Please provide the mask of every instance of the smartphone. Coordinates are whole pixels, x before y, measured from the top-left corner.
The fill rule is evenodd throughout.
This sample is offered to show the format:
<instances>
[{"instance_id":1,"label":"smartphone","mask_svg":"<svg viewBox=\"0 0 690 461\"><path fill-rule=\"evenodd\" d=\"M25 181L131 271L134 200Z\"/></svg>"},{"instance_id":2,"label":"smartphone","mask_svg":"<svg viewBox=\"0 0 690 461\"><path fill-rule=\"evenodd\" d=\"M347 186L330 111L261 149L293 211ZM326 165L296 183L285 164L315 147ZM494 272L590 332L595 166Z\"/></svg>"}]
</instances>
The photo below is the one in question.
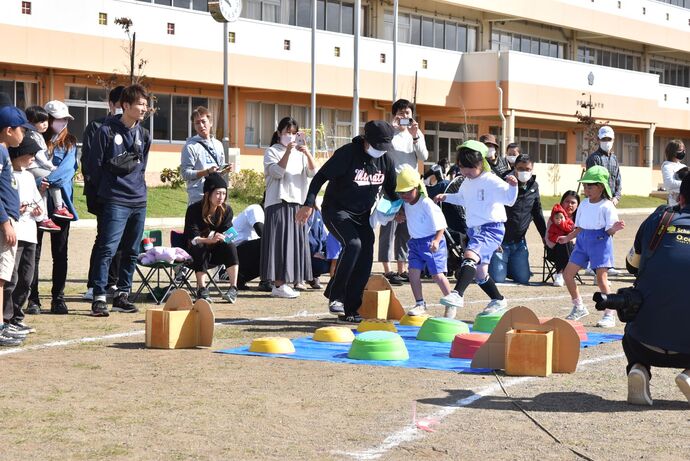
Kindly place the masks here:
<instances>
[{"instance_id":1,"label":"smartphone","mask_svg":"<svg viewBox=\"0 0 690 461\"><path fill-rule=\"evenodd\" d=\"M399 120L399 125L402 126L411 126L414 120L411 118L403 118Z\"/></svg>"},{"instance_id":2,"label":"smartphone","mask_svg":"<svg viewBox=\"0 0 690 461\"><path fill-rule=\"evenodd\" d=\"M233 168L233 165L231 164L227 164L229 165L224 165L220 167L219 172L220 174L224 174L228 172L231 172Z\"/></svg>"},{"instance_id":3,"label":"smartphone","mask_svg":"<svg viewBox=\"0 0 690 461\"><path fill-rule=\"evenodd\" d=\"M296 142L297 146L303 146L306 144L305 137L303 132L297 132L296 137Z\"/></svg>"}]
</instances>

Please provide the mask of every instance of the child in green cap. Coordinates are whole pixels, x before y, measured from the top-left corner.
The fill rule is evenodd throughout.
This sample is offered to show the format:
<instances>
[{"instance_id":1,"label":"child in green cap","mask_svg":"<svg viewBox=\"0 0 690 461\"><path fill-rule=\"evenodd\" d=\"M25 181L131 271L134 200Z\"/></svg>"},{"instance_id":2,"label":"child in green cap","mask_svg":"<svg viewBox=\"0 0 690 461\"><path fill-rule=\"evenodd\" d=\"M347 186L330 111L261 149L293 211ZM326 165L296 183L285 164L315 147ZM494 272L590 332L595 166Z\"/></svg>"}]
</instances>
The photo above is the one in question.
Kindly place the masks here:
<instances>
[{"instance_id":1,"label":"child in green cap","mask_svg":"<svg viewBox=\"0 0 690 461\"><path fill-rule=\"evenodd\" d=\"M587 198L578 206L574 230L567 235L558 237L557 243L564 244L577 237L576 243L563 274L566 286L572 298L573 307L566 319L571 320L578 320L590 314L582 301L575 279L577 272L589 263L596 272L597 283L600 291L605 294L609 294L608 277L608 269L613 267L613 249L612 238L615 233L624 228L624 222L618 219L617 210L610 200L612 196L608 181L610 172L604 167L596 165L587 170L579 182L584 184L584 193ZM615 327L615 311L607 309L597 326L605 328Z\"/></svg>"}]
</instances>

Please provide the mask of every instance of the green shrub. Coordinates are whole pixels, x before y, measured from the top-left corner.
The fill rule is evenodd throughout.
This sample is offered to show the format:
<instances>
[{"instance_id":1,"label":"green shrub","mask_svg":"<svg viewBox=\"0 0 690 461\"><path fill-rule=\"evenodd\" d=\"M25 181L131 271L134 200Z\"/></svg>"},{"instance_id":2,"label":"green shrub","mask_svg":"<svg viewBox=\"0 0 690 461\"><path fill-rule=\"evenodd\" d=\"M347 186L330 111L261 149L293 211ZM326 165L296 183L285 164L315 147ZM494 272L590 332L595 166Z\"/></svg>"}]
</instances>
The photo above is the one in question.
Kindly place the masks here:
<instances>
[{"instance_id":1,"label":"green shrub","mask_svg":"<svg viewBox=\"0 0 690 461\"><path fill-rule=\"evenodd\" d=\"M244 169L237 172L230 173L229 178L230 187L229 190L229 197L239 199L247 203L261 203L265 189L264 174L252 170Z\"/></svg>"},{"instance_id":2,"label":"green shrub","mask_svg":"<svg viewBox=\"0 0 690 461\"><path fill-rule=\"evenodd\" d=\"M162 183L170 183L170 186L174 189L181 187L185 182L181 175L180 165L176 169L164 168L160 175L160 179Z\"/></svg>"}]
</instances>

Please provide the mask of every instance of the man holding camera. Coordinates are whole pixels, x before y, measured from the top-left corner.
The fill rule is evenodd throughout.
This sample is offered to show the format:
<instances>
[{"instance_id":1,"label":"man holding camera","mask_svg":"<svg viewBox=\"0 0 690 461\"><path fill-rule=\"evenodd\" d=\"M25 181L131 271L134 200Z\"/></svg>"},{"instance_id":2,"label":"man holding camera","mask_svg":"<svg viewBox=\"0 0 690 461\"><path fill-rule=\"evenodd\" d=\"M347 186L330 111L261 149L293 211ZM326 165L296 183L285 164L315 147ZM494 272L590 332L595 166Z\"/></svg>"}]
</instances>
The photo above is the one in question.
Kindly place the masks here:
<instances>
[{"instance_id":1,"label":"man holding camera","mask_svg":"<svg viewBox=\"0 0 690 461\"><path fill-rule=\"evenodd\" d=\"M628 379L628 402L637 405L652 405L649 384L651 377L651 366L685 369L674 380L690 403L690 310L685 282L690 269L690 176L684 178L680 187L679 204L674 207L661 206L642 223L636 235L633 248L628 256L628 268L631 273L636 273L637 277L634 288L620 289L618 295L608 295L606 302L597 302L597 308L616 308L622 321L628 320L623 339L623 348L628 361L627 369ZM640 308L635 315L636 305Z\"/></svg>"},{"instance_id":2,"label":"man holding camera","mask_svg":"<svg viewBox=\"0 0 690 461\"><path fill-rule=\"evenodd\" d=\"M388 157L393 161L396 173L400 171L404 165L408 165L417 171L419 161L425 162L429 155L426 146L424 136L417 122L413 117L414 109L414 104L404 99L398 99L392 106L392 113L393 117L392 124L397 131L391 142L395 150L388 152ZM384 274L392 285L400 285L407 280L405 265L407 258L407 243L410 237L405 222L398 223L394 220L380 228L378 252L379 262L383 262ZM397 273L392 271L389 264L393 255L397 263Z\"/></svg>"}]
</instances>

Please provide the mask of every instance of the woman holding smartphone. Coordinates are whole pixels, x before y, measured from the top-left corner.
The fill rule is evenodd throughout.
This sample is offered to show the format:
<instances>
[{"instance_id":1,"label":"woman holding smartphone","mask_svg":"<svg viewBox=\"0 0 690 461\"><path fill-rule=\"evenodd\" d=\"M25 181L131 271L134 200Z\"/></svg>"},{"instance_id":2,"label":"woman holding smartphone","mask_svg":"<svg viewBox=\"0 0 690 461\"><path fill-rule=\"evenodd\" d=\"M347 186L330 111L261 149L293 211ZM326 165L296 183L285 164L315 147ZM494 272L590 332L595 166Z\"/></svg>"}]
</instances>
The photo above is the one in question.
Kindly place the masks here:
<instances>
[{"instance_id":1,"label":"woman holding smartphone","mask_svg":"<svg viewBox=\"0 0 690 461\"><path fill-rule=\"evenodd\" d=\"M273 280L275 285L271 293L273 297L294 298L300 295L288 284L301 284L306 280L312 280L311 258L307 226L295 222L296 211L306 198L310 180L316 173L315 161L308 149L303 143L297 143L299 127L297 121L290 117L281 119L271 141L271 146L264 153L264 170L266 183L264 236L262 237L261 260L261 280Z\"/></svg>"}]
</instances>

